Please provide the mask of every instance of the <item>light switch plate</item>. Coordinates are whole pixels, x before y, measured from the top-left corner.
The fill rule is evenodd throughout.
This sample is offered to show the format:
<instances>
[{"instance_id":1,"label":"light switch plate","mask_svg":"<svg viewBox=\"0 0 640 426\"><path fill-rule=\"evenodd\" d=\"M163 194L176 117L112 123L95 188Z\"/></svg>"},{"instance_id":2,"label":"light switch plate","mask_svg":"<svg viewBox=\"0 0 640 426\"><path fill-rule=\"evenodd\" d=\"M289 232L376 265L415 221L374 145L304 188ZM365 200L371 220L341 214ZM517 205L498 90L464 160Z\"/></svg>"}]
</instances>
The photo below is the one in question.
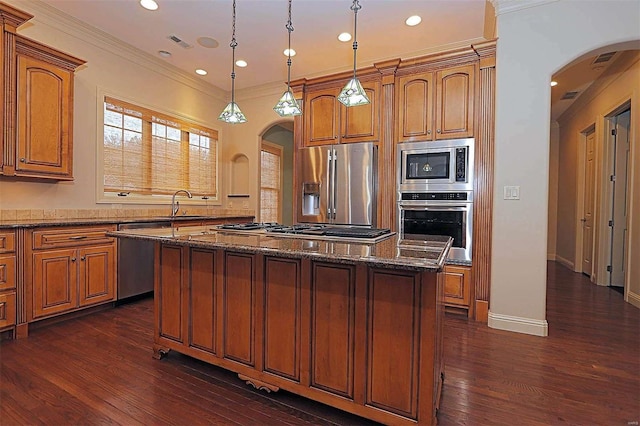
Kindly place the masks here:
<instances>
[{"instance_id":1,"label":"light switch plate","mask_svg":"<svg viewBox=\"0 0 640 426\"><path fill-rule=\"evenodd\" d=\"M504 200L519 200L520 198L520 186L504 186Z\"/></svg>"}]
</instances>

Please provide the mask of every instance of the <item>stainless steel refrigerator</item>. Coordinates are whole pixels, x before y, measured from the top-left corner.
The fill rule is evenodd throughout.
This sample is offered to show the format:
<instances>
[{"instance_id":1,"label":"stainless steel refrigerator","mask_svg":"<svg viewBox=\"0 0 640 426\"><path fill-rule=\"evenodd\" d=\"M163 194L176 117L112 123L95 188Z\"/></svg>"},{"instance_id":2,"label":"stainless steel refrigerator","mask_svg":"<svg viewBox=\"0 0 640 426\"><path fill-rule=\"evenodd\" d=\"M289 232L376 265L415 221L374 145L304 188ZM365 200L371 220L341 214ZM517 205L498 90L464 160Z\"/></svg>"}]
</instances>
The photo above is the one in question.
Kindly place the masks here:
<instances>
[{"instance_id":1,"label":"stainless steel refrigerator","mask_svg":"<svg viewBox=\"0 0 640 426\"><path fill-rule=\"evenodd\" d=\"M353 143L303 148L299 152L299 168L297 188L302 197L297 213L297 223L325 223L376 226L377 164L377 147L372 143Z\"/></svg>"}]
</instances>

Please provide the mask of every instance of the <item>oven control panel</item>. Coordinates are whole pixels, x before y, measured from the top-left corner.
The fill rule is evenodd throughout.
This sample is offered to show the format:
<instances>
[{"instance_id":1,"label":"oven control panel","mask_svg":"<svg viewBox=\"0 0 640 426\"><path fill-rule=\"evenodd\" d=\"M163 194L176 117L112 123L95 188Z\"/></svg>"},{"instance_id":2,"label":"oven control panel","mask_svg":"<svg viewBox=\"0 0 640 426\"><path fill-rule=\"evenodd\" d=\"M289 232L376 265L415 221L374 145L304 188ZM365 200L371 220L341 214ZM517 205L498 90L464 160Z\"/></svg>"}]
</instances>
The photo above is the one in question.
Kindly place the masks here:
<instances>
[{"instance_id":1,"label":"oven control panel","mask_svg":"<svg viewBox=\"0 0 640 426\"><path fill-rule=\"evenodd\" d=\"M440 200L445 201L470 201L470 192L411 192L407 193L401 193L401 200L406 201Z\"/></svg>"}]
</instances>

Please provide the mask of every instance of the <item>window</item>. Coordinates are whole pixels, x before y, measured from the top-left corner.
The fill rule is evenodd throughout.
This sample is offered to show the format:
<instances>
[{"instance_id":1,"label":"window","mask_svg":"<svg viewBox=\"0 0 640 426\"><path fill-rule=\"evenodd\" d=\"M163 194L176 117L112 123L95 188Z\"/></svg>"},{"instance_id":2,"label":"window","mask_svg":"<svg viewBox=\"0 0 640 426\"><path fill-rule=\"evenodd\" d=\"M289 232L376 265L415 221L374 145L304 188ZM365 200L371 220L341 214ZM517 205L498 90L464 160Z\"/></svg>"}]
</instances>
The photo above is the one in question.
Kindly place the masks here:
<instances>
[{"instance_id":1,"label":"window","mask_svg":"<svg viewBox=\"0 0 640 426\"><path fill-rule=\"evenodd\" d=\"M280 146L263 142L261 148L261 186L260 209L260 220L263 222L281 222L282 192L281 186L282 166L282 160L283 150Z\"/></svg>"},{"instance_id":2,"label":"window","mask_svg":"<svg viewBox=\"0 0 640 426\"><path fill-rule=\"evenodd\" d=\"M169 195L180 189L187 189L195 196L216 198L217 192L217 131L199 125L191 122L154 111L109 97L104 97L104 145L103 152L104 194L131 194L140 196Z\"/></svg>"}]
</instances>

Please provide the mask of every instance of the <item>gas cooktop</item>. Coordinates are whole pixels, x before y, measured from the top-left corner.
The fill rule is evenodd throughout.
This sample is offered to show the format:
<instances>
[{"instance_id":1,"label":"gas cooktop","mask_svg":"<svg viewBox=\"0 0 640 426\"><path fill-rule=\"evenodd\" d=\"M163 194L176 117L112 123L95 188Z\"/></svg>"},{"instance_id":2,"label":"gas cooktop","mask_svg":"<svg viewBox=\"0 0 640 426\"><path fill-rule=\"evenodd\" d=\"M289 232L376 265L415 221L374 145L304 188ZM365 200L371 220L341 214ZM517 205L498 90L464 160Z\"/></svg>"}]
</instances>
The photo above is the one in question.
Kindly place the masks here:
<instances>
[{"instance_id":1,"label":"gas cooktop","mask_svg":"<svg viewBox=\"0 0 640 426\"><path fill-rule=\"evenodd\" d=\"M322 239L329 239L339 241L344 241L351 240L365 242L377 242L387 238L395 234L386 228L370 228L361 226L318 224L307 224L285 225L274 223L257 223L252 223L226 224L218 226L218 229L232 232L267 233L273 236L291 237L300 236L305 236L305 238Z\"/></svg>"}]
</instances>

